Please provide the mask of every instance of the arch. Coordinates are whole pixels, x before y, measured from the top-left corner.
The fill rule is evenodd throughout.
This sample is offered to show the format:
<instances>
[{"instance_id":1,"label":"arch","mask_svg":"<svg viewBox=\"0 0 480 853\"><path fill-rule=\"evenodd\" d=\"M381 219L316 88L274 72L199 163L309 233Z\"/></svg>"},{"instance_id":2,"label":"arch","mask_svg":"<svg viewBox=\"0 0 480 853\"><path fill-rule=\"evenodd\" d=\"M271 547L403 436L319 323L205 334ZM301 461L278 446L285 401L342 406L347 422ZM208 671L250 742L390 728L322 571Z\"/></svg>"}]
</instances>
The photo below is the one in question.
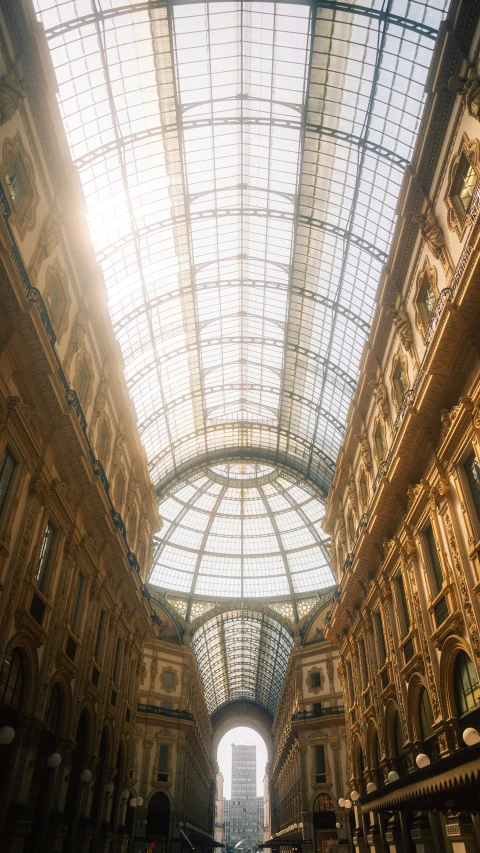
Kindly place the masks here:
<instances>
[{"instance_id":1,"label":"arch","mask_svg":"<svg viewBox=\"0 0 480 853\"><path fill-rule=\"evenodd\" d=\"M455 717L458 715L453 686L454 684L454 671L455 661L460 651L462 651L473 660L470 647L466 641L461 637L457 635L453 635L445 641L442 651L440 661L440 688L441 702L446 712L446 717Z\"/></svg>"},{"instance_id":2,"label":"arch","mask_svg":"<svg viewBox=\"0 0 480 853\"><path fill-rule=\"evenodd\" d=\"M315 812L335 812L336 808L335 802L330 795L326 792L322 792L315 796L312 811Z\"/></svg>"},{"instance_id":3,"label":"arch","mask_svg":"<svg viewBox=\"0 0 480 853\"><path fill-rule=\"evenodd\" d=\"M272 719L265 710L254 703L245 700L231 702L217 709L211 718L213 727L212 750L212 761L216 764L218 746L223 736L231 729L237 726L243 726L250 727L262 737L266 745L269 764L273 759Z\"/></svg>"},{"instance_id":4,"label":"arch","mask_svg":"<svg viewBox=\"0 0 480 853\"><path fill-rule=\"evenodd\" d=\"M169 834L170 818L170 800L166 793L161 791L155 791L150 795L147 805L147 822L145 832L145 839L149 842L155 840L158 847L167 840Z\"/></svg>"},{"instance_id":5,"label":"arch","mask_svg":"<svg viewBox=\"0 0 480 853\"><path fill-rule=\"evenodd\" d=\"M354 736L352 753L353 775L357 785L359 786L360 791L363 791L364 785L364 776L365 766L363 748L358 734Z\"/></svg>"},{"instance_id":6,"label":"arch","mask_svg":"<svg viewBox=\"0 0 480 853\"><path fill-rule=\"evenodd\" d=\"M396 749L397 744L395 742L398 738L398 726L400 723L398 708L395 702L390 700L387 705L385 711L385 743L386 753L388 757L393 758L397 756Z\"/></svg>"},{"instance_id":7,"label":"arch","mask_svg":"<svg viewBox=\"0 0 480 853\"><path fill-rule=\"evenodd\" d=\"M479 704L478 695L479 686L477 673L472 659L462 648L455 657L453 669L453 683L452 685L457 716L463 716L476 708Z\"/></svg>"},{"instance_id":8,"label":"arch","mask_svg":"<svg viewBox=\"0 0 480 853\"><path fill-rule=\"evenodd\" d=\"M11 638L7 646L5 653L5 660L8 661L15 650L20 657L22 663L24 680L24 687L20 706L18 710L23 714L34 716L38 694L38 658L36 646L30 636L22 632Z\"/></svg>"},{"instance_id":9,"label":"arch","mask_svg":"<svg viewBox=\"0 0 480 853\"><path fill-rule=\"evenodd\" d=\"M336 805L329 793L325 792L320 792L316 797L313 804L313 823L316 831L331 830L335 829L336 819L336 815L335 811Z\"/></svg>"},{"instance_id":10,"label":"arch","mask_svg":"<svg viewBox=\"0 0 480 853\"><path fill-rule=\"evenodd\" d=\"M53 677L51 683L51 691L55 686L60 692L60 705L59 722L57 736L60 738L66 738L68 732L67 727L72 715L72 706L71 683L67 674L63 672L57 672ZM47 713L48 715L48 706Z\"/></svg>"}]
</instances>

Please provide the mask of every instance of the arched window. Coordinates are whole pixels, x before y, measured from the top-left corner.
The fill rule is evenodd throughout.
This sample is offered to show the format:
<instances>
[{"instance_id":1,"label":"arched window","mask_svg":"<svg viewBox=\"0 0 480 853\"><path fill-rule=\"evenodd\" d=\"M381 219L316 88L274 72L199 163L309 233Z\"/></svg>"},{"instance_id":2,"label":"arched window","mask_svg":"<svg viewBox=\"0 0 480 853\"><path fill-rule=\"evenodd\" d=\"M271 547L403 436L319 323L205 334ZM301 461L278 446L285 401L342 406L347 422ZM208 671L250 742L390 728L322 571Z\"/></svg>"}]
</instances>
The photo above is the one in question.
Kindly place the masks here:
<instances>
[{"instance_id":1,"label":"arched window","mask_svg":"<svg viewBox=\"0 0 480 853\"><path fill-rule=\"evenodd\" d=\"M427 739L432 735L433 715L430 700L426 688L422 686L420 693L418 703L418 711L419 731L420 739L423 741Z\"/></svg>"},{"instance_id":2,"label":"arched window","mask_svg":"<svg viewBox=\"0 0 480 853\"><path fill-rule=\"evenodd\" d=\"M10 659L5 659L0 675L0 703L15 711L20 709L22 699L24 682L24 673L22 661L19 652L15 649L12 654Z\"/></svg>"},{"instance_id":3,"label":"arched window","mask_svg":"<svg viewBox=\"0 0 480 853\"><path fill-rule=\"evenodd\" d=\"M317 796L314 802L313 812L335 812L335 803L327 793L322 793Z\"/></svg>"},{"instance_id":4,"label":"arched window","mask_svg":"<svg viewBox=\"0 0 480 853\"><path fill-rule=\"evenodd\" d=\"M454 683L454 693L457 713L460 717L472 710L480 704L480 689L475 669L473 664L469 656L464 651L460 651L455 659L453 679Z\"/></svg>"}]
</instances>

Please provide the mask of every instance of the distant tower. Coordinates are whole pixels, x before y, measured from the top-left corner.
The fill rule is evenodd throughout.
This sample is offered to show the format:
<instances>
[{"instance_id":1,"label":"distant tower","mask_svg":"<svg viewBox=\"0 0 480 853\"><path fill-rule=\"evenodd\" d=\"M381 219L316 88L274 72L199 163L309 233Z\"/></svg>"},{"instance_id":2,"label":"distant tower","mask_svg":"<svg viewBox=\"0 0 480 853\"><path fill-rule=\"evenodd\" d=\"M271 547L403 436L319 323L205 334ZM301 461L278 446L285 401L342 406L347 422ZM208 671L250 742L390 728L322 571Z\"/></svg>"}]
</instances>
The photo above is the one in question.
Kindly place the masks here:
<instances>
[{"instance_id":1,"label":"distant tower","mask_svg":"<svg viewBox=\"0 0 480 853\"><path fill-rule=\"evenodd\" d=\"M239 798L256 798L256 746L240 745L232 745L232 799Z\"/></svg>"},{"instance_id":2,"label":"distant tower","mask_svg":"<svg viewBox=\"0 0 480 853\"><path fill-rule=\"evenodd\" d=\"M225 800L225 840L235 844L244 839L247 846L258 840L263 840L263 797L256 797L256 746L232 745L232 787L231 800Z\"/></svg>"}]
</instances>

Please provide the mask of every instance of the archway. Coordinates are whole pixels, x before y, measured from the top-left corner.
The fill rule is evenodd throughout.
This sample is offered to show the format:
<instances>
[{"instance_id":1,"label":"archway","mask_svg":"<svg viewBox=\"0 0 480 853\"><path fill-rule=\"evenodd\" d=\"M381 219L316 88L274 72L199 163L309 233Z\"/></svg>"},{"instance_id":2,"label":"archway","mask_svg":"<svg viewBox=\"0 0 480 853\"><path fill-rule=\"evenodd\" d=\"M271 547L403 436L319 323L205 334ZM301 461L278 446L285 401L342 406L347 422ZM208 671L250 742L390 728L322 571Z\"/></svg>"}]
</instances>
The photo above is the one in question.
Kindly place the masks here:
<instances>
[{"instance_id":1,"label":"archway","mask_svg":"<svg viewBox=\"0 0 480 853\"><path fill-rule=\"evenodd\" d=\"M313 805L313 822L315 833L315 841L316 853L327 853L330 847L332 842L338 840L338 835L336 825L337 820L334 801L327 792L321 792L316 798Z\"/></svg>"},{"instance_id":2,"label":"archway","mask_svg":"<svg viewBox=\"0 0 480 853\"><path fill-rule=\"evenodd\" d=\"M219 743L216 758L218 765L215 802L215 841L226 843L227 849L241 845L245 848L256 849L256 845L270 837L270 795L268 755L267 745L258 730L244 725L229 725Z\"/></svg>"},{"instance_id":3,"label":"archway","mask_svg":"<svg viewBox=\"0 0 480 853\"><path fill-rule=\"evenodd\" d=\"M244 700L229 703L219 708L212 716L213 733L212 746L212 760L216 763L219 743L225 734L233 728L243 726L252 729L259 734L265 743L267 750L269 764L271 763L273 756L272 719L267 711L252 702Z\"/></svg>"},{"instance_id":4,"label":"archway","mask_svg":"<svg viewBox=\"0 0 480 853\"><path fill-rule=\"evenodd\" d=\"M150 842L155 841L156 847L156 852L164 849L168 838L170 818L170 803L166 794L162 792L155 792L149 800L147 811L147 822L145 834L146 841Z\"/></svg>"}]
</instances>

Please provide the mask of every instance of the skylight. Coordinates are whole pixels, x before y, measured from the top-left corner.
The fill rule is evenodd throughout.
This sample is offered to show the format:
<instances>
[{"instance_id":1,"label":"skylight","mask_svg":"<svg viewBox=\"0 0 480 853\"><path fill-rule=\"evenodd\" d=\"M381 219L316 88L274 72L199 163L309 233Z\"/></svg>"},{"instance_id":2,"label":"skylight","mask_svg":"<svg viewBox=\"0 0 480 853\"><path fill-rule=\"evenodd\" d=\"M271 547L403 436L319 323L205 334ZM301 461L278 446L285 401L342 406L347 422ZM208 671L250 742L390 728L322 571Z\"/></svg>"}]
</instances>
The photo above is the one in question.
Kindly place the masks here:
<instances>
[{"instance_id":1,"label":"skylight","mask_svg":"<svg viewBox=\"0 0 480 853\"><path fill-rule=\"evenodd\" d=\"M390 245L400 184L412 153L424 100L424 85L446 0L345 3L319 0L316 4L258 2L163 3L138 0L126 5L114 0L35 0L39 16L45 26L59 85L59 102L72 155L84 188L92 240L108 286L110 310L153 479L160 492L204 463L214 465L239 452L252 461L289 468L327 493L372 316L379 275Z\"/></svg>"}]
</instances>

